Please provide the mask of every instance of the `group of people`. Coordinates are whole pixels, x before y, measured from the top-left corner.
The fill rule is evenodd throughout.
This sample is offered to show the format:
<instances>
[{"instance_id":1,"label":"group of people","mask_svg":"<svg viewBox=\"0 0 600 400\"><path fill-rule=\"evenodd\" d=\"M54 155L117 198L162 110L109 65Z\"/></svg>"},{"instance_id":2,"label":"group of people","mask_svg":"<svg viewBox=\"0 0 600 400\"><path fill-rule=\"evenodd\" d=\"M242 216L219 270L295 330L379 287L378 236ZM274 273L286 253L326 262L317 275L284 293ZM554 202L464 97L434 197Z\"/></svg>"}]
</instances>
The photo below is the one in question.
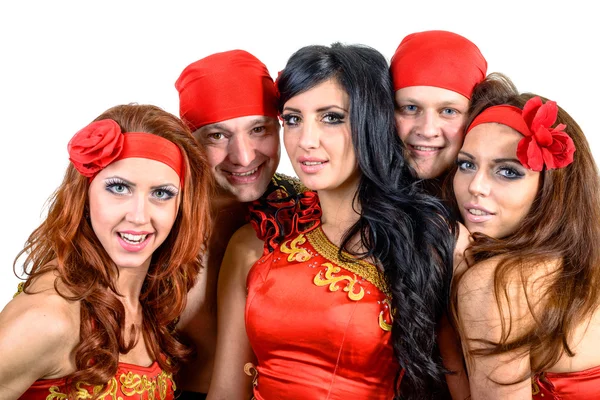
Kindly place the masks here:
<instances>
[{"instance_id":1,"label":"group of people","mask_svg":"<svg viewBox=\"0 0 600 400\"><path fill-rule=\"evenodd\" d=\"M73 136L68 144L69 164L63 182L51 199L47 217L31 235L13 267L23 267L28 275L15 297L0 313L0 399L388 399L591 399L600 391L600 191L598 171L582 129L556 102L531 93L520 93L506 75L487 72L487 62L476 45L462 36L448 31L424 31L405 36L390 61L372 47L355 44L309 45L293 53L274 81L265 64L243 49L215 53L185 67L175 84L180 100L179 118L153 105L121 105L110 108ZM285 149L298 178L278 174L281 127Z\"/></svg>"}]
</instances>

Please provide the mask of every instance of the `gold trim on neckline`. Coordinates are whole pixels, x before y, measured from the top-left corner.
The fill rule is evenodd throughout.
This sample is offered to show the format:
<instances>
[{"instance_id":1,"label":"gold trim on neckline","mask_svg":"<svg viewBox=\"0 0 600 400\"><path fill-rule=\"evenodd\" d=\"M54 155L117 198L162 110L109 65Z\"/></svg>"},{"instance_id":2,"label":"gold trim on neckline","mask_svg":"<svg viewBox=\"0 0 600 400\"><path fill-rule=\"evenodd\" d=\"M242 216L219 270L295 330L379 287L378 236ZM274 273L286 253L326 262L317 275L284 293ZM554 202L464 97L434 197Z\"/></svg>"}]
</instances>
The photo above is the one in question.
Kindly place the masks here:
<instances>
[{"instance_id":1,"label":"gold trim on neckline","mask_svg":"<svg viewBox=\"0 0 600 400\"><path fill-rule=\"evenodd\" d=\"M325 258L351 272L357 274L375 286L388 297L392 298L389 288L382 272L374 265L363 260L357 259L343 250L342 254L349 259L355 260L353 262L340 259L338 253L338 247L329 240L323 231L321 226L318 227L305 234L314 249Z\"/></svg>"}]
</instances>

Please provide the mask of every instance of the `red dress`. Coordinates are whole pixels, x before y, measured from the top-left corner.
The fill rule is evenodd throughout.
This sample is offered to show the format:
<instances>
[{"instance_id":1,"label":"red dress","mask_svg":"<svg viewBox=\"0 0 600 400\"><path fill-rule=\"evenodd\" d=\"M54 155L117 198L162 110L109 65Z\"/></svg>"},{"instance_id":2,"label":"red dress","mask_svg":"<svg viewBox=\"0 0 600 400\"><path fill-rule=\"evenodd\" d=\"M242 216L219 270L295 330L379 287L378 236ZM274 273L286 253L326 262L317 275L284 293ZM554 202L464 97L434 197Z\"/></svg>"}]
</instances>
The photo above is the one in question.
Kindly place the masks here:
<instances>
[{"instance_id":1,"label":"red dress","mask_svg":"<svg viewBox=\"0 0 600 400\"><path fill-rule=\"evenodd\" d=\"M145 367L124 363L118 363L117 373L103 389L99 386L95 387L78 382L76 395L73 400L87 399L91 398L91 394L98 390L102 390L97 400L173 400L175 387L172 378L172 374L163 372L156 360L151 366ZM64 378L58 379L45 379L36 381L19 399L24 400L67 400L67 391Z\"/></svg>"},{"instance_id":2,"label":"red dress","mask_svg":"<svg viewBox=\"0 0 600 400\"><path fill-rule=\"evenodd\" d=\"M383 274L373 265L363 261L343 261L338 258L338 248L327 239L320 226L320 210L316 193L306 193L300 208L287 217L292 219L292 233L278 246L265 250L265 254L250 270L247 280L248 293L246 305L246 330L257 360L254 394L256 399L312 399L392 399L394 395L394 381L399 369L391 344L390 298ZM265 231L258 228L259 236L264 236ZM313 225L307 229L298 228L304 225Z\"/></svg>"},{"instance_id":3,"label":"red dress","mask_svg":"<svg viewBox=\"0 0 600 400\"><path fill-rule=\"evenodd\" d=\"M534 378L532 385L533 400L581 400L600 399L600 366L596 367L577 372L559 373L546 372Z\"/></svg>"}]
</instances>

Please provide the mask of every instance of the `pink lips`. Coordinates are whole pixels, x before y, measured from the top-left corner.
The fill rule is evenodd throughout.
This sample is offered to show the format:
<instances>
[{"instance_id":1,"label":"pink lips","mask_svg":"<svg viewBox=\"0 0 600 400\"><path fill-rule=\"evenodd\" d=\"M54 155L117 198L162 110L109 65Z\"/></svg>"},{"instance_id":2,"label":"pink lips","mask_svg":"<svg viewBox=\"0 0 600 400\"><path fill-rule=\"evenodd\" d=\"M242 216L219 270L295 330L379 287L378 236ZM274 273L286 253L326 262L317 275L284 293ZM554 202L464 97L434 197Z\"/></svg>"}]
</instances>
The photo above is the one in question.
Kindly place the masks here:
<instances>
[{"instance_id":1,"label":"pink lips","mask_svg":"<svg viewBox=\"0 0 600 400\"><path fill-rule=\"evenodd\" d=\"M117 235L117 239L119 243L126 251L131 252L138 252L142 250L146 247L153 233L147 232L123 231L120 233L124 233L134 235L146 235L146 238L142 242L134 244L124 240L118 233Z\"/></svg>"},{"instance_id":2,"label":"pink lips","mask_svg":"<svg viewBox=\"0 0 600 400\"><path fill-rule=\"evenodd\" d=\"M327 165L328 161L323 159L320 159L312 157L301 157L297 159L302 171L307 174L312 174L317 173L323 169ZM318 163L314 164L310 165L310 163ZM305 164L309 162L309 165Z\"/></svg>"},{"instance_id":3,"label":"pink lips","mask_svg":"<svg viewBox=\"0 0 600 400\"><path fill-rule=\"evenodd\" d=\"M495 214L488 210L476 204L468 203L463 206L463 217L468 221L472 223L481 223L486 222L493 218ZM473 214L468 210L479 210L482 215L477 215Z\"/></svg>"}]
</instances>

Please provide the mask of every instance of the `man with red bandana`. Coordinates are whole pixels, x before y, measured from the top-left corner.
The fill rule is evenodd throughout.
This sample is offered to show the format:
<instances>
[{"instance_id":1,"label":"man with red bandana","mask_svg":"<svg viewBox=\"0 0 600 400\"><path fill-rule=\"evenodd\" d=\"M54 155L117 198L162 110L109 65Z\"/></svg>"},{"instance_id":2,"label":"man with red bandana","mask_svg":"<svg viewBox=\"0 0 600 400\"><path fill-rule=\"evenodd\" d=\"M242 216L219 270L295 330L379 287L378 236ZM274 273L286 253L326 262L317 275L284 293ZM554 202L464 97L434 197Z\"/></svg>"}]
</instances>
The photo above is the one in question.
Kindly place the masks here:
<instances>
[{"instance_id":1,"label":"man with red bandana","mask_svg":"<svg viewBox=\"0 0 600 400\"><path fill-rule=\"evenodd\" d=\"M233 233L247 222L248 203L281 189L283 194L294 192L298 182L288 177L275 173L279 162L280 153L279 136L280 125L277 116L277 95L273 80L264 64L251 54L242 50L233 50L210 55L187 66L183 71L175 84L180 100L180 117L189 126L198 142L204 149L217 185L216 192L211 201L213 221L213 226L208 248L204 257L204 270L200 273L197 283L188 295L188 304L178 324L178 330L196 350L193 360L182 368L176 383L181 392L179 399L204 399L210 385L216 341L216 302L218 271L228 242Z\"/></svg>"},{"instance_id":2,"label":"man with red bandana","mask_svg":"<svg viewBox=\"0 0 600 400\"><path fill-rule=\"evenodd\" d=\"M411 33L403 39L392 57L390 69L395 90L396 118L398 133L405 145L407 159L415 171L418 178L425 180L425 188L434 195L439 195L439 187L455 162L459 150L462 145L469 103L474 87L486 78L487 62L476 45L465 37L452 32L436 30Z\"/></svg>"}]
</instances>

